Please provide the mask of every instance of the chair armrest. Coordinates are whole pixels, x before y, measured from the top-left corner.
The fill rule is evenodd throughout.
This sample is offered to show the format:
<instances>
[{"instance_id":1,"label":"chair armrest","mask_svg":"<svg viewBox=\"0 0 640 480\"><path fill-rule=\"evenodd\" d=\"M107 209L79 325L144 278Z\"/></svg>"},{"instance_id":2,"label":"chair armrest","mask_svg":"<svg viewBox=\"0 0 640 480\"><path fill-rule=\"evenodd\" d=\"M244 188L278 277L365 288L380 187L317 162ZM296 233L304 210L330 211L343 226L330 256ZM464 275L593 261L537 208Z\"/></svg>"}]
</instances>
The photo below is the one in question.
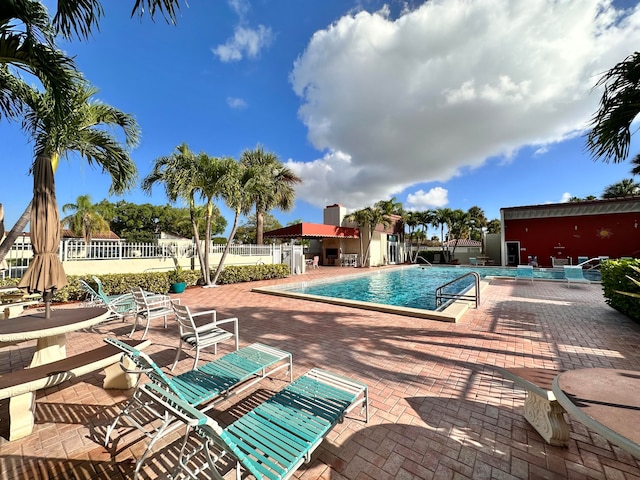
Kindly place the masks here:
<instances>
[{"instance_id":1,"label":"chair armrest","mask_svg":"<svg viewBox=\"0 0 640 480\"><path fill-rule=\"evenodd\" d=\"M237 325L238 319L237 317L231 317L233 318L228 318L220 320L216 322L219 325L225 323L235 322Z\"/></svg>"},{"instance_id":2,"label":"chair armrest","mask_svg":"<svg viewBox=\"0 0 640 480\"><path fill-rule=\"evenodd\" d=\"M212 316L212 322L215 323L217 318L217 314L216 310L207 310L209 311L204 311L193 313L191 313L191 317L194 318L205 315L207 315L211 314Z\"/></svg>"},{"instance_id":3,"label":"chair armrest","mask_svg":"<svg viewBox=\"0 0 640 480\"><path fill-rule=\"evenodd\" d=\"M166 307L171 308L171 297L164 295L155 295L153 298L147 297L146 302L148 307L151 308Z\"/></svg>"},{"instance_id":4,"label":"chair armrest","mask_svg":"<svg viewBox=\"0 0 640 480\"><path fill-rule=\"evenodd\" d=\"M225 319L212 323L205 324L196 328L198 333L202 333L213 328L219 327L221 324L228 323L234 323L233 329L233 333L237 335L238 331L238 317L234 317Z\"/></svg>"}]
</instances>

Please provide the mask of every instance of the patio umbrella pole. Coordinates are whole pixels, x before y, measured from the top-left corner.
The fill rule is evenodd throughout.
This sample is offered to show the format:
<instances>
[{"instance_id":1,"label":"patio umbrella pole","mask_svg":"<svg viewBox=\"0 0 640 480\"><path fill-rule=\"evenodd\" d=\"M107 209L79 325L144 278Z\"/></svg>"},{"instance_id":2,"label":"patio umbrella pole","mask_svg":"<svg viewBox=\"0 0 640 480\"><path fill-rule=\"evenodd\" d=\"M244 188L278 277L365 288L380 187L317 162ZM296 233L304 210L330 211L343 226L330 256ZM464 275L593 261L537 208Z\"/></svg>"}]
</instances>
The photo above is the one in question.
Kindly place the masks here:
<instances>
[{"instance_id":1,"label":"patio umbrella pole","mask_svg":"<svg viewBox=\"0 0 640 480\"><path fill-rule=\"evenodd\" d=\"M45 305L45 318L49 319L50 317L51 319L51 302L53 294L53 290L49 290L43 293L43 298Z\"/></svg>"}]
</instances>

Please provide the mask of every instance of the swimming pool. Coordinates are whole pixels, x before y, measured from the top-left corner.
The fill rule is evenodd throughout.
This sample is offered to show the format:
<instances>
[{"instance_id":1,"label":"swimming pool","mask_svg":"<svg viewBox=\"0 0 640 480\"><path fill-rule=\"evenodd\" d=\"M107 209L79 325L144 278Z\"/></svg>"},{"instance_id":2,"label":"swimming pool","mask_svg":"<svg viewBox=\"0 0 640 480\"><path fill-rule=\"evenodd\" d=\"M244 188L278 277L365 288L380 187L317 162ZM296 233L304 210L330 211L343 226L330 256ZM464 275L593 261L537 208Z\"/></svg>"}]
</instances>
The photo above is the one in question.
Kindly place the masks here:
<instances>
[{"instance_id":1,"label":"swimming pool","mask_svg":"<svg viewBox=\"0 0 640 480\"><path fill-rule=\"evenodd\" d=\"M425 318L434 318L447 321L456 321L468 307L461 307L460 303L447 305L439 310L436 305L435 294L436 288L469 272L476 271L481 278L492 277L515 277L515 268L504 267L426 266L409 266L382 270L332 279L252 289L258 292L324 302ZM541 268L534 270L534 278L560 280L565 276L562 270ZM467 277L444 290L448 293L460 293L472 287L474 281L472 277Z\"/></svg>"}]
</instances>

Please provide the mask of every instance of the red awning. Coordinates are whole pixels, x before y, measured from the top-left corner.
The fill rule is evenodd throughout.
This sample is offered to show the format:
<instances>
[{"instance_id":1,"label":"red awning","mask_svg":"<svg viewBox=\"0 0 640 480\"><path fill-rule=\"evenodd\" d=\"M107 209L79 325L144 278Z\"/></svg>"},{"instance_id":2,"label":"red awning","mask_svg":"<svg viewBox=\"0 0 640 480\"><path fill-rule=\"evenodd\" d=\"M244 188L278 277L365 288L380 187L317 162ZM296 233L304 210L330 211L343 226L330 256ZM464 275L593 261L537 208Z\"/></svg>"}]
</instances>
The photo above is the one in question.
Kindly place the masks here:
<instances>
[{"instance_id":1,"label":"red awning","mask_svg":"<svg viewBox=\"0 0 640 480\"><path fill-rule=\"evenodd\" d=\"M307 223L300 223L263 233L265 238L359 238L359 231L357 228L345 227L340 227L331 225Z\"/></svg>"}]
</instances>

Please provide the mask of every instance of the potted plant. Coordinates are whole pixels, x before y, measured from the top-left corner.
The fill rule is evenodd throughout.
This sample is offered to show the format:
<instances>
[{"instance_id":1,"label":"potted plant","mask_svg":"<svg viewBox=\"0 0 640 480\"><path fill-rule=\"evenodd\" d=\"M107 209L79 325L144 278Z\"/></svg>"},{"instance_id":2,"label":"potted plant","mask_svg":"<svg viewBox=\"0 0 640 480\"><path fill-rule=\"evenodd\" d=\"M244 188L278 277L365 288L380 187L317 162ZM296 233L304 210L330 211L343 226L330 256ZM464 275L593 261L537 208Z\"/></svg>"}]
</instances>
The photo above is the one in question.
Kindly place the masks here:
<instances>
[{"instance_id":1,"label":"potted plant","mask_svg":"<svg viewBox=\"0 0 640 480\"><path fill-rule=\"evenodd\" d=\"M170 292L175 293L181 293L185 291L186 285L186 276L181 266L177 265L173 271L170 271L168 276L170 285Z\"/></svg>"}]
</instances>

